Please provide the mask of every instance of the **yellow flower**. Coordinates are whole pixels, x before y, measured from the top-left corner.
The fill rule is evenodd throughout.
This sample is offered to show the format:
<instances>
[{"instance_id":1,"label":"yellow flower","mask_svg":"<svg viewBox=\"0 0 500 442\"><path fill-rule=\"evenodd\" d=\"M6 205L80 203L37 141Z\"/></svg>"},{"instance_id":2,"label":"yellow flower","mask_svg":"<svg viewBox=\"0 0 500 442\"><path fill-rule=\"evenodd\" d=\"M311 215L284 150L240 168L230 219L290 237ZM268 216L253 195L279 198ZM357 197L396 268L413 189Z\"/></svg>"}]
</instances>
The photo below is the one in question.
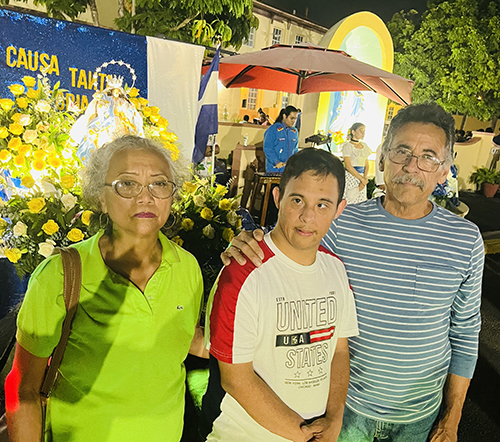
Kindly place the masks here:
<instances>
[{"instance_id":1,"label":"yellow flower","mask_svg":"<svg viewBox=\"0 0 500 442\"><path fill-rule=\"evenodd\" d=\"M26 187L29 188L33 187L35 183L35 180L29 175L25 176L21 179L21 184Z\"/></svg>"},{"instance_id":2,"label":"yellow flower","mask_svg":"<svg viewBox=\"0 0 500 442\"><path fill-rule=\"evenodd\" d=\"M139 109L140 105L139 100L135 98L129 98L130 102L134 105L136 109Z\"/></svg>"},{"instance_id":3,"label":"yellow flower","mask_svg":"<svg viewBox=\"0 0 500 442\"><path fill-rule=\"evenodd\" d=\"M23 85L19 84L14 84L9 86L10 91L15 95L20 95L24 93L25 88Z\"/></svg>"},{"instance_id":4,"label":"yellow flower","mask_svg":"<svg viewBox=\"0 0 500 442\"><path fill-rule=\"evenodd\" d=\"M142 111L145 117L149 117L151 114L151 108L147 107L145 107Z\"/></svg>"},{"instance_id":5,"label":"yellow flower","mask_svg":"<svg viewBox=\"0 0 500 442\"><path fill-rule=\"evenodd\" d=\"M154 106L150 108L153 115L158 115L159 117L159 111L160 111L159 107L155 106Z\"/></svg>"},{"instance_id":6,"label":"yellow flower","mask_svg":"<svg viewBox=\"0 0 500 442\"><path fill-rule=\"evenodd\" d=\"M219 184L218 183L215 192L216 194L220 194L221 196L225 195L228 191L227 187Z\"/></svg>"},{"instance_id":7,"label":"yellow flower","mask_svg":"<svg viewBox=\"0 0 500 442\"><path fill-rule=\"evenodd\" d=\"M21 166L25 164L25 157L22 155L18 155L14 157L14 162L17 166Z\"/></svg>"},{"instance_id":8,"label":"yellow flower","mask_svg":"<svg viewBox=\"0 0 500 442\"><path fill-rule=\"evenodd\" d=\"M80 229L74 228L67 234L67 238L71 241L74 242L78 242L82 240L83 240L84 236L83 232Z\"/></svg>"},{"instance_id":9,"label":"yellow flower","mask_svg":"<svg viewBox=\"0 0 500 442\"><path fill-rule=\"evenodd\" d=\"M180 236L176 235L178 236L176 236L171 239L172 241L173 242L177 244L182 247L182 246L184 242Z\"/></svg>"},{"instance_id":10,"label":"yellow flower","mask_svg":"<svg viewBox=\"0 0 500 442\"><path fill-rule=\"evenodd\" d=\"M162 139L171 143L173 143L178 140L178 138L175 134L170 132L166 132L162 131L160 134L160 136Z\"/></svg>"},{"instance_id":11,"label":"yellow flower","mask_svg":"<svg viewBox=\"0 0 500 442\"><path fill-rule=\"evenodd\" d=\"M17 122L23 126L26 126L30 124L31 122L31 116L26 114L20 114L19 118Z\"/></svg>"},{"instance_id":12,"label":"yellow flower","mask_svg":"<svg viewBox=\"0 0 500 442\"><path fill-rule=\"evenodd\" d=\"M183 183L183 190L188 193L192 194L198 189L199 185L195 183L188 181Z\"/></svg>"},{"instance_id":13,"label":"yellow flower","mask_svg":"<svg viewBox=\"0 0 500 442\"><path fill-rule=\"evenodd\" d=\"M28 207L30 212L35 214L40 212L45 206L45 199L41 197L37 197L28 202Z\"/></svg>"},{"instance_id":14,"label":"yellow flower","mask_svg":"<svg viewBox=\"0 0 500 442\"><path fill-rule=\"evenodd\" d=\"M28 76L24 76L22 79L22 80L26 87L31 88L35 86L36 84L36 80L34 77Z\"/></svg>"},{"instance_id":15,"label":"yellow flower","mask_svg":"<svg viewBox=\"0 0 500 442\"><path fill-rule=\"evenodd\" d=\"M8 144L8 148L11 149L18 149L22 144L22 140L18 137L12 137Z\"/></svg>"},{"instance_id":16,"label":"yellow flower","mask_svg":"<svg viewBox=\"0 0 500 442\"><path fill-rule=\"evenodd\" d=\"M6 127L5 126L1 126L3 127L0 127L0 139L4 139L8 137L9 135L9 133Z\"/></svg>"},{"instance_id":17,"label":"yellow flower","mask_svg":"<svg viewBox=\"0 0 500 442\"><path fill-rule=\"evenodd\" d=\"M9 126L9 130L12 134L17 135L18 135L22 134L24 130L23 127L23 126L18 123L11 123Z\"/></svg>"},{"instance_id":18,"label":"yellow flower","mask_svg":"<svg viewBox=\"0 0 500 442\"><path fill-rule=\"evenodd\" d=\"M21 257L22 255L21 251L17 248L11 248L13 249L5 248L3 252L6 258L13 263L17 263Z\"/></svg>"},{"instance_id":19,"label":"yellow flower","mask_svg":"<svg viewBox=\"0 0 500 442\"><path fill-rule=\"evenodd\" d=\"M45 162L41 159L35 159L32 164L33 169L38 170L36 171L41 171L45 169Z\"/></svg>"},{"instance_id":20,"label":"yellow flower","mask_svg":"<svg viewBox=\"0 0 500 442\"><path fill-rule=\"evenodd\" d=\"M148 100L142 97L139 97L138 99L139 103L143 106L146 106L148 104Z\"/></svg>"},{"instance_id":21,"label":"yellow flower","mask_svg":"<svg viewBox=\"0 0 500 442\"><path fill-rule=\"evenodd\" d=\"M71 189L75 184L75 180L73 176L71 175L64 175L61 179L61 186L66 189Z\"/></svg>"},{"instance_id":22,"label":"yellow flower","mask_svg":"<svg viewBox=\"0 0 500 442\"><path fill-rule=\"evenodd\" d=\"M223 231L222 235L223 239L227 241L229 243L231 242L234 236L234 233L232 229L230 228L225 228Z\"/></svg>"},{"instance_id":23,"label":"yellow flower","mask_svg":"<svg viewBox=\"0 0 500 442\"><path fill-rule=\"evenodd\" d=\"M207 207L203 208L200 214L202 218L208 221L210 221L213 217L213 213L211 209Z\"/></svg>"},{"instance_id":24,"label":"yellow flower","mask_svg":"<svg viewBox=\"0 0 500 442\"><path fill-rule=\"evenodd\" d=\"M167 121L164 117L160 117L157 123L157 125L163 129L166 129L169 124L168 119Z\"/></svg>"},{"instance_id":25,"label":"yellow flower","mask_svg":"<svg viewBox=\"0 0 500 442\"><path fill-rule=\"evenodd\" d=\"M40 93L40 89L37 89L29 88L26 94L29 98L34 99L38 98L38 97Z\"/></svg>"},{"instance_id":26,"label":"yellow flower","mask_svg":"<svg viewBox=\"0 0 500 442\"><path fill-rule=\"evenodd\" d=\"M34 158L38 160L43 160L47 154L45 151L40 149L40 150L35 151L33 154Z\"/></svg>"},{"instance_id":27,"label":"yellow flower","mask_svg":"<svg viewBox=\"0 0 500 442\"><path fill-rule=\"evenodd\" d=\"M160 117L159 115L155 114L152 113L149 117L149 118L153 123L157 123L159 121Z\"/></svg>"},{"instance_id":28,"label":"yellow flower","mask_svg":"<svg viewBox=\"0 0 500 442\"><path fill-rule=\"evenodd\" d=\"M36 130L26 130L24 134L23 135L23 140L27 143L33 143L37 138L38 134Z\"/></svg>"},{"instance_id":29,"label":"yellow flower","mask_svg":"<svg viewBox=\"0 0 500 442\"><path fill-rule=\"evenodd\" d=\"M4 99L0 99L0 106L3 110L8 111L14 106L14 102L10 99L8 99L2 98Z\"/></svg>"},{"instance_id":30,"label":"yellow flower","mask_svg":"<svg viewBox=\"0 0 500 442\"><path fill-rule=\"evenodd\" d=\"M188 231L192 230L194 226L194 222L190 219L188 218L184 218L181 224L182 229L186 231Z\"/></svg>"},{"instance_id":31,"label":"yellow flower","mask_svg":"<svg viewBox=\"0 0 500 442\"><path fill-rule=\"evenodd\" d=\"M57 232L59 231L59 226L54 220L50 219L42 226L42 230L48 235L52 235Z\"/></svg>"},{"instance_id":32,"label":"yellow flower","mask_svg":"<svg viewBox=\"0 0 500 442\"><path fill-rule=\"evenodd\" d=\"M57 156L53 155L54 156L50 156L48 160L49 165L50 165L55 168L58 168L62 163L60 159Z\"/></svg>"},{"instance_id":33,"label":"yellow flower","mask_svg":"<svg viewBox=\"0 0 500 442\"><path fill-rule=\"evenodd\" d=\"M232 205L231 201L227 199L223 199L219 201L219 208L222 210L227 211L231 209Z\"/></svg>"},{"instance_id":34,"label":"yellow flower","mask_svg":"<svg viewBox=\"0 0 500 442\"><path fill-rule=\"evenodd\" d=\"M177 161L179 157L179 149L173 144L164 142L164 147L168 149L170 151L171 157L173 161Z\"/></svg>"},{"instance_id":35,"label":"yellow flower","mask_svg":"<svg viewBox=\"0 0 500 442\"><path fill-rule=\"evenodd\" d=\"M128 93L129 97L134 98L132 97L137 97L139 93L139 90L137 88L133 87L128 91Z\"/></svg>"},{"instance_id":36,"label":"yellow flower","mask_svg":"<svg viewBox=\"0 0 500 442\"><path fill-rule=\"evenodd\" d=\"M18 148L18 154L24 156L30 151L31 147L31 146L24 144Z\"/></svg>"},{"instance_id":37,"label":"yellow flower","mask_svg":"<svg viewBox=\"0 0 500 442\"><path fill-rule=\"evenodd\" d=\"M11 120L17 123L19 123L20 117L21 119L22 114L18 112L17 112L11 116Z\"/></svg>"},{"instance_id":38,"label":"yellow flower","mask_svg":"<svg viewBox=\"0 0 500 442\"><path fill-rule=\"evenodd\" d=\"M16 97L16 102L19 108L24 109L26 109L28 106L28 100L24 97L18 97L17 99Z\"/></svg>"},{"instance_id":39,"label":"yellow flower","mask_svg":"<svg viewBox=\"0 0 500 442\"><path fill-rule=\"evenodd\" d=\"M89 210L86 210L82 213L81 218L83 224L88 226L90 225L90 221L93 214L93 212Z\"/></svg>"},{"instance_id":40,"label":"yellow flower","mask_svg":"<svg viewBox=\"0 0 500 442\"><path fill-rule=\"evenodd\" d=\"M9 151L5 149L1 149L3 150L0 150L0 161L5 162L7 162L11 157L11 155Z\"/></svg>"}]
</instances>

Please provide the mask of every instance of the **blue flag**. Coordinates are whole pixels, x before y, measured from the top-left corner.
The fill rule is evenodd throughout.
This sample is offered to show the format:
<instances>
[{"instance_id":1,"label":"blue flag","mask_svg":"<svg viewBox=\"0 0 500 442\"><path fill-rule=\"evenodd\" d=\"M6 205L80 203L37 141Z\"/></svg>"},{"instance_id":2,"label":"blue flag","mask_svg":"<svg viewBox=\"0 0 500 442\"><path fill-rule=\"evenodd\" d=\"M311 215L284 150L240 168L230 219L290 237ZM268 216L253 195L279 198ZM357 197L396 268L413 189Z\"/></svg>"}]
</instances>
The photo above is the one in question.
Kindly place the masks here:
<instances>
[{"instance_id":1,"label":"blue flag","mask_svg":"<svg viewBox=\"0 0 500 442\"><path fill-rule=\"evenodd\" d=\"M209 136L210 135L218 133L218 109L217 105L218 95L218 79L219 67L220 49L217 49L216 53L212 61L208 70L201 80L198 99L198 104L199 112L195 134L195 146L193 152L192 159L193 165L201 162L205 156L206 148Z\"/></svg>"}]
</instances>

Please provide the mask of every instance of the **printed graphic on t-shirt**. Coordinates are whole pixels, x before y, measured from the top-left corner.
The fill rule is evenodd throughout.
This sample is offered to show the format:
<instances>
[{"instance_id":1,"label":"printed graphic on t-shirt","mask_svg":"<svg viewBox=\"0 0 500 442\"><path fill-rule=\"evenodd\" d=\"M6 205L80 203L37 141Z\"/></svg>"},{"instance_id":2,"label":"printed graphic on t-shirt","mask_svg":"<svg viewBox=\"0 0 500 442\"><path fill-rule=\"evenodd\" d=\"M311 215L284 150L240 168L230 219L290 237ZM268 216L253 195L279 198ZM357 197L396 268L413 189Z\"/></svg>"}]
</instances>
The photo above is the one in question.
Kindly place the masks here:
<instances>
[{"instance_id":1,"label":"printed graphic on t-shirt","mask_svg":"<svg viewBox=\"0 0 500 442\"><path fill-rule=\"evenodd\" d=\"M328 296L301 300L291 300L287 301L285 297L276 297L276 331L275 344L276 348L286 347L285 358L283 362L285 371L285 385L301 389L319 386L328 376L328 368L331 360L330 341L333 337L335 332L337 316L337 301L332 290Z\"/></svg>"}]
</instances>

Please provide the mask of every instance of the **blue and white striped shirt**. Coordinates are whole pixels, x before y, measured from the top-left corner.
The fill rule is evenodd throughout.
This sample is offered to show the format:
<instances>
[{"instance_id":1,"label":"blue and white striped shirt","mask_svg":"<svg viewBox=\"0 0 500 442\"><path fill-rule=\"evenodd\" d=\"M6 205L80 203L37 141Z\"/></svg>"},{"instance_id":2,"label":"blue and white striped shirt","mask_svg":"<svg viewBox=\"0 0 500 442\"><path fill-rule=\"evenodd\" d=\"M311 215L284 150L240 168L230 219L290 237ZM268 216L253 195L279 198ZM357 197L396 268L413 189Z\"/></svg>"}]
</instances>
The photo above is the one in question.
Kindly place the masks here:
<instances>
[{"instance_id":1,"label":"blue and white striped shirt","mask_svg":"<svg viewBox=\"0 0 500 442\"><path fill-rule=\"evenodd\" d=\"M347 206L343 213L333 224L323 241L324 245L340 257L345 264L356 302L360 335L350 339L351 367L347 406L362 415L377 420L401 423L410 423L427 417L439 407L444 383L448 372L471 379L477 359L482 275L484 262L484 248L480 232L475 225L436 205L428 216L415 220L396 218L384 209L380 197L359 204Z\"/></svg>"}]
</instances>

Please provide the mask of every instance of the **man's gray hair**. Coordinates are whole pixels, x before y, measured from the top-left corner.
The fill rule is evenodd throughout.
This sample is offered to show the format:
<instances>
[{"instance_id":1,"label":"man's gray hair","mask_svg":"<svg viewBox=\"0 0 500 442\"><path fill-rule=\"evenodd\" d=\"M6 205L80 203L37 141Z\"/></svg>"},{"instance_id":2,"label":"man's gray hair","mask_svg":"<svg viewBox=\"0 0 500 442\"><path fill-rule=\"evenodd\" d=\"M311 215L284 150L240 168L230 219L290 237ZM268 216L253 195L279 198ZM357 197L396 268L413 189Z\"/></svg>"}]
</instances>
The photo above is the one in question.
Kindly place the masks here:
<instances>
[{"instance_id":1,"label":"man's gray hair","mask_svg":"<svg viewBox=\"0 0 500 442\"><path fill-rule=\"evenodd\" d=\"M383 142L381 160L382 161L390 149L395 133L403 126L409 123L416 123L433 124L443 130L446 136L446 143L445 147L446 151L445 164L449 165L453 162L454 156L453 151L453 147L455 140L455 121L451 114L447 113L442 107L435 103L426 103L422 104L410 105L400 110L391 121L387 135Z\"/></svg>"},{"instance_id":2,"label":"man's gray hair","mask_svg":"<svg viewBox=\"0 0 500 442\"><path fill-rule=\"evenodd\" d=\"M143 150L156 153L163 157L168 164L172 175L172 179L178 188L182 185L183 181L180 171L176 169L169 150L156 141L132 135L125 135L93 151L83 173L82 193L85 200L91 207L100 212L101 210L101 204L100 200L105 188L105 178L109 168L112 157L119 152L130 149Z\"/></svg>"}]
</instances>

